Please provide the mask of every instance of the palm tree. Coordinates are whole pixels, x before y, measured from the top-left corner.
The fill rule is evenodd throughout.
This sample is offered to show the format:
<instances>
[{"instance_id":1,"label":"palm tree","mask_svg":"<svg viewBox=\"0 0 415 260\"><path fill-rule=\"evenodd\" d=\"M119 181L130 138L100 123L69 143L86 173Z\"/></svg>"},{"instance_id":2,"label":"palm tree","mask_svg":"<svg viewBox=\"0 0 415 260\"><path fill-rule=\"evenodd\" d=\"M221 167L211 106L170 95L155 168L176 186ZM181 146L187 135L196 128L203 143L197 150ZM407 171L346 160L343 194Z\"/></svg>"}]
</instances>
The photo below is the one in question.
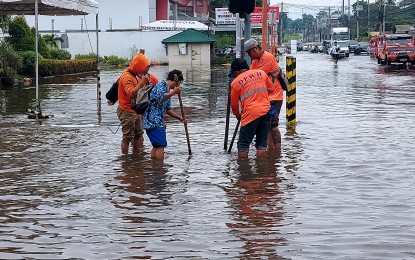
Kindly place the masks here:
<instances>
[{"instance_id":1,"label":"palm tree","mask_svg":"<svg viewBox=\"0 0 415 260\"><path fill-rule=\"evenodd\" d=\"M58 46L56 42L57 41L62 39L54 34L46 34L41 37L44 39L44 40L46 44L49 48L58 48Z\"/></svg>"}]
</instances>

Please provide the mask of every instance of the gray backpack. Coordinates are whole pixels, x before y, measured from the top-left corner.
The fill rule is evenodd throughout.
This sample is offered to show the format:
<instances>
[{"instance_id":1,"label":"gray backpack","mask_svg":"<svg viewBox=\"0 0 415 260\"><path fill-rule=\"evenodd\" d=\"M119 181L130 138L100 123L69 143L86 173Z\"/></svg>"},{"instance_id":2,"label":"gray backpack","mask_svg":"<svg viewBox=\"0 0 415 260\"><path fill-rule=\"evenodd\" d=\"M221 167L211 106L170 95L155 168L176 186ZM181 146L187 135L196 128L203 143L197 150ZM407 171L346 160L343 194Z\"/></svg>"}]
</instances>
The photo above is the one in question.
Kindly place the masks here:
<instances>
[{"instance_id":1,"label":"gray backpack","mask_svg":"<svg viewBox=\"0 0 415 260\"><path fill-rule=\"evenodd\" d=\"M132 109L138 114L140 115L144 114L147 109L152 102L150 99L150 95L151 91L154 86L155 85L148 85L139 89L136 96L135 102L136 103L132 105Z\"/></svg>"}]
</instances>

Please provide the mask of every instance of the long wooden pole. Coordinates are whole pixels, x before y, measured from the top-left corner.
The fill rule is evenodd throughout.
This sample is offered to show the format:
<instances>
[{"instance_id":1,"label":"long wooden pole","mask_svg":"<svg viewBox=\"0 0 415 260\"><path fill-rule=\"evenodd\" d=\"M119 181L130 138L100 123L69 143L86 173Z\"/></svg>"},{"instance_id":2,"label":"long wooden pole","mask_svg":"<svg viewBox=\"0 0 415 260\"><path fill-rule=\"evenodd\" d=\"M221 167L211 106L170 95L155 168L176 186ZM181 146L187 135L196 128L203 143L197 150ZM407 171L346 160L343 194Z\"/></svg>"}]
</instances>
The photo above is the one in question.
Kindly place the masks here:
<instances>
[{"instance_id":1,"label":"long wooden pole","mask_svg":"<svg viewBox=\"0 0 415 260\"><path fill-rule=\"evenodd\" d=\"M180 106L181 114L183 120L185 131L187 142L188 148L188 152L190 156L192 153L191 149L190 142L189 134L186 121L185 119L185 115L184 111L183 106L181 95L181 93L179 93L178 96ZM180 85L179 84L178 77L176 74L174 78L175 78L176 86Z\"/></svg>"},{"instance_id":2,"label":"long wooden pole","mask_svg":"<svg viewBox=\"0 0 415 260\"><path fill-rule=\"evenodd\" d=\"M234 131L233 136L231 140L231 142L229 146L228 153L231 153L232 147L236 137L236 135L238 131L240 123L240 119L238 119L237 124Z\"/></svg>"},{"instance_id":3,"label":"long wooden pole","mask_svg":"<svg viewBox=\"0 0 415 260\"><path fill-rule=\"evenodd\" d=\"M224 148L225 152L227 150L228 140L229 129L230 113L230 85L229 83L228 94L227 105L226 116L225 131L224 144Z\"/></svg>"}]
</instances>

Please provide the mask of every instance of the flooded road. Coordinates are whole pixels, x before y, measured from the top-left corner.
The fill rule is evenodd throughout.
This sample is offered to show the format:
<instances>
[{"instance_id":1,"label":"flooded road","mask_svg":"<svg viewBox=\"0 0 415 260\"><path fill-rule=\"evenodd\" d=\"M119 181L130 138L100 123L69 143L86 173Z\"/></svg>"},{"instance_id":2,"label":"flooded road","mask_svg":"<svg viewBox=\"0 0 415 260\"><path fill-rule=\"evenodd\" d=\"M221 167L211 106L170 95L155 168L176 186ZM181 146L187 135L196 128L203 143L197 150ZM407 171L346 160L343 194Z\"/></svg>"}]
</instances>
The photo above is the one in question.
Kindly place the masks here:
<instances>
[{"instance_id":1,"label":"flooded road","mask_svg":"<svg viewBox=\"0 0 415 260\"><path fill-rule=\"evenodd\" d=\"M105 99L99 105L96 100L96 80L89 76L67 80L65 84L46 82L40 88L43 112L53 117L41 123L28 119L24 112L27 107L34 106L35 88L17 86L0 91L0 227L0 259L292 259L415 259L415 199L413 193L415 166L415 132L413 128L415 112L415 69L379 66L367 56L355 56L339 61L339 68L334 68L329 56L324 54L298 53L297 58L297 126L294 132L285 128L285 110L281 114L282 155L255 160L253 148L249 160L236 160L236 146L231 154L224 153L223 146L228 81L225 68L186 70L183 91L183 102L188 113L190 139L193 155L189 158L183 125L173 120L168 120L166 157L165 164L152 162L149 155L150 145L146 136L144 148L138 154L120 155L121 130L114 134L119 124L115 107L106 106ZM119 71L101 73L103 95L119 75ZM168 71L168 67L154 67L149 71L162 79ZM230 131L234 129L236 121L232 116ZM175 98L171 103L177 107L179 102ZM280 65L286 66L284 56Z\"/></svg>"}]
</instances>

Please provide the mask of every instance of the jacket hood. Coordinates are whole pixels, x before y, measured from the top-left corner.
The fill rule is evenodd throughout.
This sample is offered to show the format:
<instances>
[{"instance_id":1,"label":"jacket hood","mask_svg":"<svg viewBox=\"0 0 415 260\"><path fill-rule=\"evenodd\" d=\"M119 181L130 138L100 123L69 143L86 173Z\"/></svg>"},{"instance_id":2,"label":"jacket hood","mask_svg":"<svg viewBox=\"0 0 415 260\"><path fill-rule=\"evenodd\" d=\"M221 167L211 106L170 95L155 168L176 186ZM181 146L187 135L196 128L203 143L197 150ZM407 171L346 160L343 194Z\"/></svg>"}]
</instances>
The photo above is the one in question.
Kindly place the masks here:
<instances>
[{"instance_id":1,"label":"jacket hood","mask_svg":"<svg viewBox=\"0 0 415 260\"><path fill-rule=\"evenodd\" d=\"M150 60L145 56L141 53L139 53L134 57L129 66L128 69L135 74L139 74L143 73L146 68L150 65Z\"/></svg>"}]
</instances>

